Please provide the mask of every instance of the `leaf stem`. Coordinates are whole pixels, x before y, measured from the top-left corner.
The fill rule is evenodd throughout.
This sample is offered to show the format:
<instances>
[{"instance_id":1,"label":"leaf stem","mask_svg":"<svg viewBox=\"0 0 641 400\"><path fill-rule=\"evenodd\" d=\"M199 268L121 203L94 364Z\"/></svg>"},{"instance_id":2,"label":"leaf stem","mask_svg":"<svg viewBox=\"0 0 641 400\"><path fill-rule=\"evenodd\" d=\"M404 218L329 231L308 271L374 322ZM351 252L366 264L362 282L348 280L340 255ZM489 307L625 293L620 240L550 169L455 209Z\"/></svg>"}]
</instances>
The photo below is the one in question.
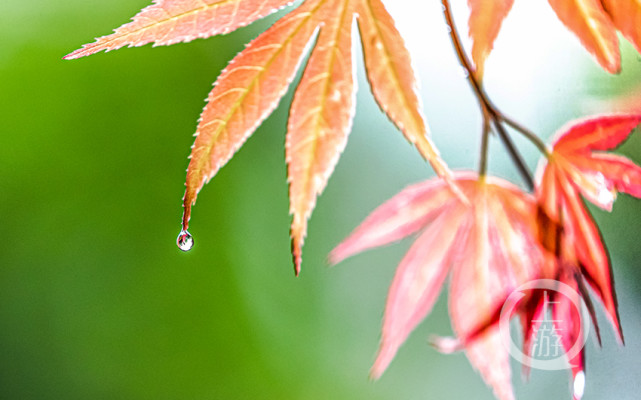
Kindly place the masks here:
<instances>
[{"instance_id":1,"label":"leaf stem","mask_svg":"<svg viewBox=\"0 0 641 400\"><path fill-rule=\"evenodd\" d=\"M490 129L496 132L503 144L529 190L533 189L534 185L533 178L521 155L508 134L503 124L504 123L518 132L535 145L545 156L549 156L549 151L544 142L533 133L502 113L490 100L483 88L481 81L464 50L452 16L449 0L442 0L443 10L453 44L458 58L462 66L466 71L469 82L478 101L483 115L483 133L481 151L481 158L479 170L479 174L484 175L487 169L488 148L487 139Z\"/></svg>"},{"instance_id":2,"label":"leaf stem","mask_svg":"<svg viewBox=\"0 0 641 400\"><path fill-rule=\"evenodd\" d=\"M486 176L487 169L488 151L489 137L491 130L490 124L489 123L489 119L484 117L483 120L482 130L481 145L481 153L479 169L479 176L482 177Z\"/></svg>"},{"instance_id":3,"label":"leaf stem","mask_svg":"<svg viewBox=\"0 0 641 400\"><path fill-rule=\"evenodd\" d=\"M498 113L498 117L509 126L513 129L520 133L536 146L539 151L547 158L550 154L550 150L547 146L538 136L528 129L516 121L501 113Z\"/></svg>"},{"instance_id":4,"label":"leaf stem","mask_svg":"<svg viewBox=\"0 0 641 400\"><path fill-rule=\"evenodd\" d=\"M512 160L529 190L533 190L534 186L534 181L531 173L527 167L523 158L516 148L514 144L502 124L497 114L492 115L492 120L495 130L502 141Z\"/></svg>"}]
</instances>

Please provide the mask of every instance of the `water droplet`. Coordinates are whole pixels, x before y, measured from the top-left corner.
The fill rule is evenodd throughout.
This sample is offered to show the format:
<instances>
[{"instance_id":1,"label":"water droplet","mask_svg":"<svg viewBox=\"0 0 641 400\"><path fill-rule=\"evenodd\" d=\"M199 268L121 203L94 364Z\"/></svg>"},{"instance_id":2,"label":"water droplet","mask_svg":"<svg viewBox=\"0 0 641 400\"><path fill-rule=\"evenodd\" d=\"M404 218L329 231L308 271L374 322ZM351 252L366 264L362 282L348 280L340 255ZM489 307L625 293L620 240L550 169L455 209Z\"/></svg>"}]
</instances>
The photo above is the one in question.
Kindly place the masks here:
<instances>
[{"instance_id":1,"label":"water droplet","mask_svg":"<svg viewBox=\"0 0 641 400\"><path fill-rule=\"evenodd\" d=\"M188 231L184 230L182 230L178 236L176 242L179 249L185 252L191 250L194 244L194 241L192 236Z\"/></svg>"},{"instance_id":2,"label":"water droplet","mask_svg":"<svg viewBox=\"0 0 641 400\"><path fill-rule=\"evenodd\" d=\"M575 375L573 384L574 398L576 400L578 400L582 398L584 393L585 387L585 374L582 370Z\"/></svg>"}]
</instances>

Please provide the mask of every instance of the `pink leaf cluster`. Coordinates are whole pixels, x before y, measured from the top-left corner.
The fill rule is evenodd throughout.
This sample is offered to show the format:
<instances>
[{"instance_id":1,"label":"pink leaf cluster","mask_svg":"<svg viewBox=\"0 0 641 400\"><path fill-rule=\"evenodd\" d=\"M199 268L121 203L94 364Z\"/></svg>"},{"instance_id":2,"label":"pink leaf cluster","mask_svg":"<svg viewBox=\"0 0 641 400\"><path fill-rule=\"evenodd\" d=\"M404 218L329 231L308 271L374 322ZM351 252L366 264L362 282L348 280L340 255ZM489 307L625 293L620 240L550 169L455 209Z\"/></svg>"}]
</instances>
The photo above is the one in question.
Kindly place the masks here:
<instances>
[{"instance_id":1,"label":"pink leaf cluster","mask_svg":"<svg viewBox=\"0 0 641 400\"><path fill-rule=\"evenodd\" d=\"M561 131L541 169L535 196L528 194L500 179L465 173L455 174L455 182L471 203L463 204L440 179L433 179L407 188L377 209L347 238L332 251L330 259L335 263L364 250L391 243L418 232L416 240L400 263L390 288L383 323L381 345L371 373L375 378L381 375L411 332L430 312L447 277L451 276L449 295L449 308L456 339L437 339L434 344L443 352L464 348L470 361L501 400L513 399L508 352L499 331L499 314L508 296L520 285L536 279L553 279L574 289L578 298L555 297L551 311L561 334L561 342L566 352L583 339L579 312L572 303L584 300L597 327L595 315L587 288L591 286L605 308L618 335L622 339L609 259L598 230L581 199L581 195L608 211L618 190L641 198L641 168L626 158L606 152L619 146L641 122L641 114L596 117L574 123ZM546 304L542 292L536 291L525 299L512 316L519 316L523 325L524 353L531 354L531 338ZM570 361L575 379L583 379L584 358L582 350Z\"/></svg>"}]
</instances>

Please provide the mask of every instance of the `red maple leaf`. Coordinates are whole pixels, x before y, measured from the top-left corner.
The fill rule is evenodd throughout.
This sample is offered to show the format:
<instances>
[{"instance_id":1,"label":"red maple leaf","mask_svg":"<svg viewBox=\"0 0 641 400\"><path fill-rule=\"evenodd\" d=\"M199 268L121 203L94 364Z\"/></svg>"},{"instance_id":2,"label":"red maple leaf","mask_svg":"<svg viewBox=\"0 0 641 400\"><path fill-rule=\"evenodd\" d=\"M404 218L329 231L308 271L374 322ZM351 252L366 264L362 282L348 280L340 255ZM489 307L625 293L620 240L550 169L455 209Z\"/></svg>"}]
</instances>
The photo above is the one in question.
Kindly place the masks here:
<instances>
[{"instance_id":1,"label":"red maple leaf","mask_svg":"<svg viewBox=\"0 0 641 400\"><path fill-rule=\"evenodd\" d=\"M535 198L500 180L477 177L471 174L457 174L455 181L470 201L469 205L463 204L442 180L435 179L407 188L373 212L347 239L333 250L329 258L334 264L360 251L390 243L420 231L418 238L400 264L390 289L384 318L381 346L372 370L373 378L381 375L411 332L429 313L447 276L452 273L449 302L452 322L457 339L440 339L435 342L440 351L465 350L469 359L500 399L513 399L508 354L500 334L499 317L506 298L521 284L536 279L553 279L572 288L570 297L551 291L549 300L543 290L535 290L524 299L509 317L518 315L522 321L524 354L531 355L532 340L549 305L560 343L569 355L575 384L574 399L582 397L584 379L584 351L570 352L584 337L583 324L577 304L584 300L598 332L594 310L588 295L587 284L596 291L622 340L609 260L598 230L581 200L580 194L609 211L618 190L641 198L641 169L625 157L605 153L621 144L641 121L641 115L620 115L594 118L576 123L563 130L549 152L547 163L542 165Z\"/></svg>"},{"instance_id":2,"label":"red maple leaf","mask_svg":"<svg viewBox=\"0 0 641 400\"><path fill-rule=\"evenodd\" d=\"M538 278L545 259L545 252L540 244L536 213L537 207L535 198L502 180L469 174L456 174L455 182L470 201L469 206L463 203L441 179L433 179L407 188L373 212L349 237L332 251L330 259L335 263L366 249L390 243L417 232L421 232L399 266L390 288L385 312L380 349L371 373L375 379L382 374L410 333L430 312L446 277L451 273L449 304L454 331L459 338L475 337L464 344L468 357L500 399L512 399L511 376L508 354L496 325L487 326L509 294L524 282Z\"/></svg>"},{"instance_id":3,"label":"red maple leaf","mask_svg":"<svg viewBox=\"0 0 641 400\"><path fill-rule=\"evenodd\" d=\"M553 294L550 304L555 327L560 336L560 342L568 355L574 382L574 399L580 399L585 379L584 371L584 350L570 354L571 347L583 341L583 331L578 310L575 305L579 303L579 297L585 301L599 337L598 325L586 285L590 285L602 302L620 340L623 341L609 257L597 226L583 203L581 196L605 210L611 210L618 191L641 197L641 168L625 157L605 152L614 149L624 141L641 121L641 114L593 117L589 119L572 123L558 134L546 161L539 169L539 176L536 194L542 211L539 215L543 246L556 257L556 267L550 277L570 287L576 294L575 298ZM540 295L531 297L526 303L521 313L524 352L529 355L532 350L532 333L537 331L544 309L544 299Z\"/></svg>"},{"instance_id":4,"label":"red maple leaf","mask_svg":"<svg viewBox=\"0 0 641 400\"><path fill-rule=\"evenodd\" d=\"M558 343L563 347L567 361L567 367L571 369L573 381L573 399L579 400L583 394L585 383L585 365L584 346L586 338L584 332L588 322L582 319L580 307L583 299L595 326L597 336L600 343L600 336L593 307L582 279L578 270L570 265L566 265L556 270L553 276L556 287L563 285L570 290L537 290L530 293L516 311L521 320L523 339L523 353L531 358L534 348L534 340L542 324L546 321L548 308L551 314L550 322L554 325L547 328L559 336ZM530 365L524 362L523 367L525 377L529 374Z\"/></svg>"},{"instance_id":5,"label":"red maple leaf","mask_svg":"<svg viewBox=\"0 0 641 400\"><path fill-rule=\"evenodd\" d=\"M594 309L588 293L588 285L592 287L603 304L621 342L623 337L619 319L609 256L598 229L581 199L581 195L603 209L611 210L618 191L641 198L641 168L625 157L605 152L619 146L641 122L641 114L627 114L595 117L573 123L561 130L554 141L546 163L541 164L536 192L539 208L536 212L539 229L539 241L544 250L544 262L539 264L538 277L550 279L571 289L565 292L536 290L531 292L513 312L520 317L522 325L524 354L531 356L533 349L533 339L545 317L546 310L549 305L555 332L558 333L572 371L574 400L581 399L585 383L584 324L578 306L584 301L600 342L600 335ZM497 330L500 314L496 312L478 326L455 341L438 343L443 351L474 347L487 331ZM524 370L528 372L528 365L524 363Z\"/></svg>"},{"instance_id":6,"label":"red maple leaf","mask_svg":"<svg viewBox=\"0 0 641 400\"><path fill-rule=\"evenodd\" d=\"M554 143L547 161L541 168L537 196L542 208L547 215L561 230L558 247L552 249L560 259L558 268L575 268L594 290L604 305L608 316L620 338L622 337L609 257L597 226L583 203L580 195L596 205L606 210L611 210L617 192L623 192L641 198L641 168L625 157L604 152L618 147L641 121L641 114L632 115L617 115L597 117L573 123L561 131Z\"/></svg>"}]
</instances>

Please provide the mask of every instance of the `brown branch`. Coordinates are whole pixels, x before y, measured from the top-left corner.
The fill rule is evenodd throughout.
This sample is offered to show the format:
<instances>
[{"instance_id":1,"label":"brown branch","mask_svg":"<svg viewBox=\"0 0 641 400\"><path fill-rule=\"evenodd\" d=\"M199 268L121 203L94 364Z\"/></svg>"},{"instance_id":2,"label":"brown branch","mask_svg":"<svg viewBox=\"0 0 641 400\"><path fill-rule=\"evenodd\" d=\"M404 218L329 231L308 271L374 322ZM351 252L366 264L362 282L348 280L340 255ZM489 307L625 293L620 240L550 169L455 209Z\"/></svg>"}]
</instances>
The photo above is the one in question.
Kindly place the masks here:
<instances>
[{"instance_id":1,"label":"brown branch","mask_svg":"<svg viewBox=\"0 0 641 400\"><path fill-rule=\"evenodd\" d=\"M476 72L464 50L452 16L450 5L448 0L442 0L444 14L448 25L451 38L458 58L461 64L466 71L471 86L480 105L483 116L484 136L487 132L486 126L492 127L499 137L529 190L533 190L534 182L531 173L527 167L524 160L512 141L502 123L504 122L511 126L532 141L538 148L543 150L544 154L548 154L544 144L534 135L503 115L492 103L485 92L479 80L476 75ZM488 147L486 142L487 138L482 138L483 142L481 152L481 162L480 173L484 175L486 168Z\"/></svg>"}]
</instances>

